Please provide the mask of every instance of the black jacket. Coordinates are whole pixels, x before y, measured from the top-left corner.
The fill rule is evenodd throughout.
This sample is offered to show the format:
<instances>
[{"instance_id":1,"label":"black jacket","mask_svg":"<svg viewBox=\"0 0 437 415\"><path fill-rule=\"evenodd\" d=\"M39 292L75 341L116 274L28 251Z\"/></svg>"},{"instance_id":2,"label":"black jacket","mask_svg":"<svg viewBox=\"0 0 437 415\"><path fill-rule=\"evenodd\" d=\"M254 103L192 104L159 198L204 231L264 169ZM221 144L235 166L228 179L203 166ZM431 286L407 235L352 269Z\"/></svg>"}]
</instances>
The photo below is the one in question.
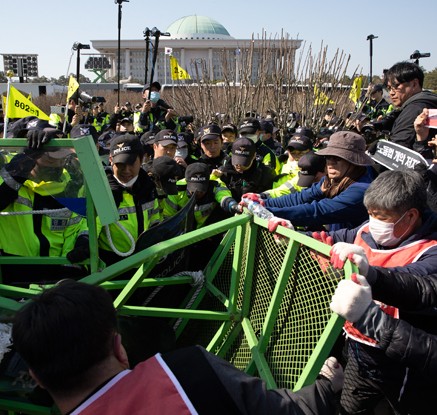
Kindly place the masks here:
<instances>
[{"instance_id":1,"label":"black jacket","mask_svg":"<svg viewBox=\"0 0 437 415\"><path fill-rule=\"evenodd\" d=\"M215 169L217 169L227 162L229 158L229 156L223 151L221 151L219 156L214 158L209 157L204 154L201 155L197 161L201 163L207 164L209 167L211 172Z\"/></svg>"},{"instance_id":2,"label":"black jacket","mask_svg":"<svg viewBox=\"0 0 437 415\"><path fill-rule=\"evenodd\" d=\"M437 274L418 276L411 274L395 272L382 268L377 268L367 278L372 287L373 298L398 307L400 311L400 319L396 319L384 313L378 305L372 302L362 317L354 325L363 333L376 339L380 348L376 349L367 346L356 344L358 352L363 348L367 348L367 353L382 353L387 363L378 358L378 367L373 367L372 372L388 382L392 382L396 373L406 373L401 382L402 386L396 402L392 402L400 414L420 415L434 413L437 403L437 380L435 375L437 371L437 337L436 333L437 323L436 307L437 301Z\"/></svg>"},{"instance_id":3,"label":"black jacket","mask_svg":"<svg viewBox=\"0 0 437 415\"><path fill-rule=\"evenodd\" d=\"M393 117L389 114L386 121L385 119L380 123L374 123L375 128L379 129L390 130L390 140L404 146L414 150L420 153L426 158L433 158L429 153L429 148L426 141L420 142L416 142L416 134L414 128L414 121L424 108L437 108L437 95L427 91L421 91L411 97L403 104L397 117ZM431 128L429 138L430 138L435 134Z\"/></svg>"},{"instance_id":4,"label":"black jacket","mask_svg":"<svg viewBox=\"0 0 437 415\"><path fill-rule=\"evenodd\" d=\"M336 399L329 380L323 377L316 380L314 384L307 386L296 392L285 389L268 390L264 381L256 377L250 376L236 368L222 359L208 352L200 346L194 346L167 353L161 356L178 380L199 414L217 415L226 414L230 415L247 414L289 414L301 415L318 414L328 415L336 413Z\"/></svg>"},{"instance_id":5,"label":"black jacket","mask_svg":"<svg viewBox=\"0 0 437 415\"><path fill-rule=\"evenodd\" d=\"M231 163L226 164L219 169L224 172L220 178L226 185L231 192L234 199L238 201L241 200L241 196L246 193L259 193L271 189L275 175L274 171L267 166L260 162L254 161L251 167L246 171L240 174L236 171Z\"/></svg>"}]
</instances>

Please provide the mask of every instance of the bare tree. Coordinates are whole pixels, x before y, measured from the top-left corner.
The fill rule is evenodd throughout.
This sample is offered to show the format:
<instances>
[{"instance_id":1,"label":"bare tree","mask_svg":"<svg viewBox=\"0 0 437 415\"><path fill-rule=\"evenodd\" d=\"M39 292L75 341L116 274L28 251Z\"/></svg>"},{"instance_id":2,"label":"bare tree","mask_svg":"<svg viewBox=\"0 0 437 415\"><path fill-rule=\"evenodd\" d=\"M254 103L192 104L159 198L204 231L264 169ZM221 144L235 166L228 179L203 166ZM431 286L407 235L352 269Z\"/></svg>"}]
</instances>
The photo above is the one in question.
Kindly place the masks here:
<instances>
[{"instance_id":1,"label":"bare tree","mask_svg":"<svg viewBox=\"0 0 437 415\"><path fill-rule=\"evenodd\" d=\"M299 114L301 124L315 129L319 129L327 107L333 107L339 116L343 116L354 107L349 97L350 85L342 85L340 81L347 79L346 72L351 57L338 49L332 57L328 57L328 47L322 43L318 52L314 53L311 44L307 47L305 42L295 57L295 49L289 41L291 36L284 32L274 37L268 36L264 30L256 41L253 35L250 43L235 51L223 49L220 56L223 79L212 81L211 69L205 60L197 60L190 62L195 78L190 85L181 80L177 83L172 94L176 108L194 116L198 125L202 125L212 121L221 122L238 122L248 113L254 111L262 117L268 112L276 115L275 122L281 130L286 131L290 112ZM356 68L353 78L358 73Z\"/></svg>"}]
</instances>

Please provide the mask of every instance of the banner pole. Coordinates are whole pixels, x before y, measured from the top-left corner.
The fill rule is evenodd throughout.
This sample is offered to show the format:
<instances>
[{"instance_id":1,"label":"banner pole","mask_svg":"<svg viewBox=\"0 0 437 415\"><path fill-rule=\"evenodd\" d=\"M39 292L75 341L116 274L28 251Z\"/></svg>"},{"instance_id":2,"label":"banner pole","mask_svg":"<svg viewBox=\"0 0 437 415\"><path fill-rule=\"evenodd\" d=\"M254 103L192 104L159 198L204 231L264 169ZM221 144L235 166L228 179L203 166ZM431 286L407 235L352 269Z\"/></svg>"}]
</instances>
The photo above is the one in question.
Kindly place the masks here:
<instances>
[{"instance_id":1,"label":"banner pole","mask_svg":"<svg viewBox=\"0 0 437 415\"><path fill-rule=\"evenodd\" d=\"M10 89L11 77L8 77L7 90L6 100L5 113L4 132L3 137L5 138L7 137L7 133L9 121L8 113L9 107L9 101Z\"/></svg>"}]
</instances>

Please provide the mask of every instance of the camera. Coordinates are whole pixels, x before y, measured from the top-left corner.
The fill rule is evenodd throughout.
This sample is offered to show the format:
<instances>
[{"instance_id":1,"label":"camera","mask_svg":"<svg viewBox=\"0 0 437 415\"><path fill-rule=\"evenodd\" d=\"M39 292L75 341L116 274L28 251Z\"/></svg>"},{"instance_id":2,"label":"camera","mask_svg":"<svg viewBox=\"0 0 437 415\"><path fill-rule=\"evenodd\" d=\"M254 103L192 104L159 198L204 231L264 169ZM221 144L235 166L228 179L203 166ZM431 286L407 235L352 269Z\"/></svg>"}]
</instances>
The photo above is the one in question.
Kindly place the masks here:
<instances>
[{"instance_id":1,"label":"camera","mask_svg":"<svg viewBox=\"0 0 437 415\"><path fill-rule=\"evenodd\" d=\"M81 101L86 104L95 103L101 103L99 102L105 103L106 101L107 100L103 97L99 96L92 96L88 94L85 92L80 92L80 94L79 96Z\"/></svg>"},{"instance_id":2,"label":"camera","mask_svg":"<svg viewBox=\"0 0 437 415\"><path fill-rule=\"evenodd\" d=\"M410 59L417 59L430 57L432 55L429 53L422 53L417 50L416 50L410 55Z\"/></svg>"},{"instance_id":3,"label":"camera","mask_svg":"<svg viewBox=\"0 0 437 415\"><path fill-rule=\"evenodd\" d=\"M180 116L178 119L179 122L182 127L186 127L189 124L193 122L194 118L193 116Z\"/></svg>"},{"instance_id":4,"label":"camera","mask_svg":"<svg viewBox=\"0 0 437 415\"><path fill-rule=\"evenodd\" d=\"M65 106L57 105L53 106L50 106L50 113L54 114L58 114L61 115L65 114L66 108Z\"/></svg>"}]
</instances>

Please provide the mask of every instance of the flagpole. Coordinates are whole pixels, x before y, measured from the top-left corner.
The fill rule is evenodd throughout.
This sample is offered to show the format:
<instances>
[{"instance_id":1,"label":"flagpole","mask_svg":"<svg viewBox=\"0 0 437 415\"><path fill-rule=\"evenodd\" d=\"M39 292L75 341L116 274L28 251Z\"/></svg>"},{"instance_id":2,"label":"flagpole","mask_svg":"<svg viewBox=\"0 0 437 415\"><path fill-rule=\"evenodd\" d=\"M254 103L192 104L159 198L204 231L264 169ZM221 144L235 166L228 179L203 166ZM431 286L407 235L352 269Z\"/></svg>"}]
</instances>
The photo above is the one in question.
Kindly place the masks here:
<instances>
[{"instance_id":1,"label":"flagpole","mask_svg":"<svg viewBox=\"0 0 437 415\"><path fill-rule=\"evenodd\" d=\"M65 110L64 113L64 117L63 130L62 130L65 135L66 132L67 122L68 114L69 102L70 98L69 94L71 78L72 75L70 75L67 87L66 102ZM79 105L79 102L78 103Z\"/></svg>"},{"instance_id":2,"label":"flagpole","mask_svg":"<svg viewBox=\"0 0 437 415\"><path fill-rule=\"evenodd\" d=\"M174 82L173 69L171 65L169 66L171 66L170 73L171 71L172 87L172 97L174 103L175 99ZM171 56L170 54L170 60L171 58L172 54Z\"/></svg>"},{"instance_id":3,"label":"flagpole","mask_svg":"<svg viewBox=\"0 0 437 415\"><path fill-rule=\"evenodd\" d=\"M164 63L164 83L166 86L167 82L166 69L167 64L166 66L167 59L165 56ZM164 55L167 56L167 54Z\"/></svg>"},{"instance_id":4,"label":"flagpole","mask_svg":"<svg viewBox=\"0 0 437 415\"><path fill-rule=\"evenodd\" d=\"M11 77L8 77L7 90L6 100L5 115L4 129L4 133L3 137L6 138L7 138L7 133L9 121L8 115L9 105L10 86L11 81Z\"/></svg>"}]
</instances>

